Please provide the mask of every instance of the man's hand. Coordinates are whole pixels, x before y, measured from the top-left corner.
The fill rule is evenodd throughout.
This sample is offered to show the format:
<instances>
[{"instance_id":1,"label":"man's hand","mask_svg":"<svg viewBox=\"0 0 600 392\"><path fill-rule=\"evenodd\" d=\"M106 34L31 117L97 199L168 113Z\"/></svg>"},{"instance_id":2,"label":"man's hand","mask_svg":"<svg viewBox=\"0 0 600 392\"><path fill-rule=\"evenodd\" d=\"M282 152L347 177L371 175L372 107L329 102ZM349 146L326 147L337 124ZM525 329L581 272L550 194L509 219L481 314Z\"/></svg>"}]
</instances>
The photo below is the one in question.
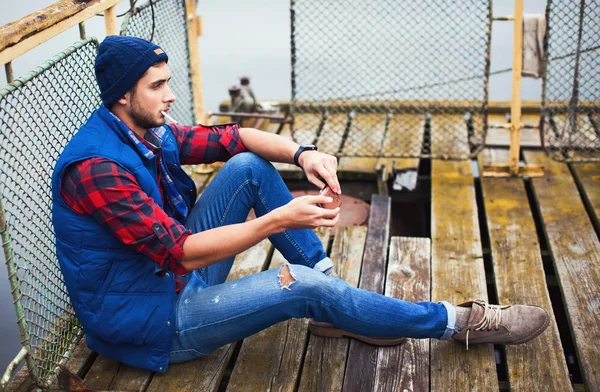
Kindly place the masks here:
<instances>
[{"instance_id":1,"label":"man's hand","mask_svg":"<svg viewBox=\"0 0 600 392\"><path fill-rule=\"evenodd\" d=\"M181 263L185 269L189 271L213 264L240 253L270 236L287 230L308 229L316 228L321 226L332 227L339 222L339 208L331 210L319 207L315 204L332 202L332 198L325 196L304 196L292 200L287 204L275 209L260 217L241 223L222 226L192 234L185 241L183 245L183 257ZM221 240L228 237L228 241Z\"/></svg>"},{"instance_id":2,"label":"man's hand","mask_svg":"<svg viewBox=\"0 0 600 392\"><path fill-rule=\"evenodd\" d=\"M322 226L333 227L338 222L340 207L331 210L318 207L317 204L322 203L327 203L332 201L331 197L323 196L303 196L294 199L287 204L272 211L277 217L277 222L282 225L283 230L312 229Z\"/></svg>"},{"instance_id":3,"label":"man's hand","mask_svg":"<svg viewBox=\"0 0 600 392\"><path fill-rule=\"evenodd\" d=\"M293 157L299 146L294 142L277 135L251 128L240 128L239 133L244 146L250 151L270 161L277 162L294 163ZM306 150L300 154L298 159L299 163L306 174L309 181L321 189L327 184L336 193L341 194L341 188L337 176L337 159L333 156L316 151Z\"/></svg>"},{"instance_id":4,"label":"man's hand","mask_svg":"<svg viewBox=\"0 0 600 392\"><path fill-rule=\"evenodd\" d=\"M299 156L298 160L306 175L308 180L320 189L327 185L336 193L341 194L341 189L337 175L337 158L331 155L315 151L305 151ZM325 180L325 184L322 180Z\"/></svg>"}]
</instances>

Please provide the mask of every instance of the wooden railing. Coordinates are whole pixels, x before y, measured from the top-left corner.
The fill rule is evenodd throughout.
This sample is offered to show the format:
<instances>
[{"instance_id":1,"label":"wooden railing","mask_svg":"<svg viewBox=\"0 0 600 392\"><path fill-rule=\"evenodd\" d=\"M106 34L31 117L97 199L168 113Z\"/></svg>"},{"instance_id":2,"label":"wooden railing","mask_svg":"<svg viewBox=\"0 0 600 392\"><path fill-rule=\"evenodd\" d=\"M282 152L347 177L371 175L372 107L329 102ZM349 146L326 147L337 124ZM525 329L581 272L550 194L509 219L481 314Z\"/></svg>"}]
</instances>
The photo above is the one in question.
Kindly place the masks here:
<instances>
[{"instance_id":1,"label":"wooden railing","mask_svg":"<svg viewBox=\"0 0 600 392\"><path fill-rule=\"evenodd\" d=\"M92 0L88 1L76 0L61 0L54 4L0 27L0 65L4 65L7 82L11 84L14 80L12 61L43 43L79 24L80 39L86 39L85 21L101 13L104 17L106 35L115 35L119 34L116 8L118 4L127 0ZM204 104L203 100L201 70L197 37L202 34L202 19L196 15L196 0L185 0L190 62L190 72L195 105L195 119L204 119ZM128 0L131 9L135 4L135 0Z\"/></svg>"}]
</instances>

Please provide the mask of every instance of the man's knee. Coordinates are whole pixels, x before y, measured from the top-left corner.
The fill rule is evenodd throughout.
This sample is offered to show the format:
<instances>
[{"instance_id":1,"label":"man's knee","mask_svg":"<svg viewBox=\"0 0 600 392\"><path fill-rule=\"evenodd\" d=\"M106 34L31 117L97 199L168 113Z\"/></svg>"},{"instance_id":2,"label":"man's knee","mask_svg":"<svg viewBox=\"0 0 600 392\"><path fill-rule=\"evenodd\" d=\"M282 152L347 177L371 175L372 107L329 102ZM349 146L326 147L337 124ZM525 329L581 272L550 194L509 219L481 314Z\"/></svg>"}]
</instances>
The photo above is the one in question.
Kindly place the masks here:
<instances>
[{"instance_id":1,"label":"man's knee","mask_svg":"<svg viewBox=\"0 0 600 392\"><path fill-rule=\"evenodd\" d=\"M319 295L318 293L332 289L332 280L322 273L304 265L292 264L287 264L280 267L278 275L280 282L280 286L282 290L300 290L304 292L308 295L312 294ZM293 286L297 283L301 283L297 287Z\"/></svg>"},{"instance_id":2,"label":"man's knee","mask_svg":"<svg viewBox=\"0 0 600 392\"><path fill-rule=\"evenodd\" d=\"M251 178L259 176L264 173L267 173L272 171L276 171L273 165L268 161L254 153L250 152L243 152L236 155L229 159L226 165L231 169L245 173L245 175Z\"/></svg>"},{"instance_id":3,"label":"man's knee","mask_svg":"<svg viewBox=\"0 0 600 392\"><path fill-rule=\"evenodd\" d=\"M280 281L281 288L282 290L284 289L291 290L291 288L292 284L296 282L296 280L291 271L289 265L283 265L280 269L278 276Z\"/></svg>"},{"instance_id":4,"label":"man's knee","mask_svg":"<svg viewBox=\"0 0 600 392\"><path fill-rule=\"evenodd\" d=\"M243 152L233 156L233 157L229 159L228 163L243 166L262 166L269 163L268 161L256 154L252 152Z\"/></svg>"}]
</instances>

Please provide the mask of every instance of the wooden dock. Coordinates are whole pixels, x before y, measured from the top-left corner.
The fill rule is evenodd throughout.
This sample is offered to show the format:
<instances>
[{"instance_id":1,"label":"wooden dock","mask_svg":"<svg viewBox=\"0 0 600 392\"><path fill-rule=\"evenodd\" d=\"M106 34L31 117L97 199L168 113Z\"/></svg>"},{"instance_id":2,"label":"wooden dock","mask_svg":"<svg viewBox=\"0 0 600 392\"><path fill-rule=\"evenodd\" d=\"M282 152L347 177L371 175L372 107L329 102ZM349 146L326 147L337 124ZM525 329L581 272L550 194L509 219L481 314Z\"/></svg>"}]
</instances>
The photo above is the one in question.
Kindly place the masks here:
<instances>
[{"instance_id":1,"label":"wooden dock","mask_svg":"<svg viewBox=\"0 0 600 392\"><path fill-rule=\"evenodd\" d=\"M600 164L566 164L553 161L540 150L525 150L525 162L545 165L545 177L532 179L512 178L479 178L478 173L483 163L507 162L507 149L488 148L474 161L431 161L430 173L421 173L422 181L430 181L430 238L398 237L390 233L393 200L387 195L373 195L368 225L338 229L334 238L328 230L319 230L318 234L336 266L338 275L352 285L410 301L445 300L455 303L480 297L505 304L528 303L542 305L553 317L550 326L540 337L524 345L507 347L487 345L466 347L460 343L411 339L401 346L376 348L354 340L323 338L309 334L307 319L285 321L244 340L218 349L209 356L183 364L171 365L167 373L161 375L133 368L91 352L81 343L66 366L94 388L104 390L164 391L455 391L600 391ZM281 265L285 261L266 239L237 257L229 280ZM354 175L374 175L378 167L419 169L419 160L381 158L345 158L340 161L341 178L350 179ZM22 370L13 380L8 391L23 391L32 389L31 379ZM302 175L295 166L279 164L278 168L286 178L298 178ZM214 172L193 175L199 190L203 189L214 176ZM287 128L265 124L265 130L289 135Z\"/></svg>"}]
</instances>

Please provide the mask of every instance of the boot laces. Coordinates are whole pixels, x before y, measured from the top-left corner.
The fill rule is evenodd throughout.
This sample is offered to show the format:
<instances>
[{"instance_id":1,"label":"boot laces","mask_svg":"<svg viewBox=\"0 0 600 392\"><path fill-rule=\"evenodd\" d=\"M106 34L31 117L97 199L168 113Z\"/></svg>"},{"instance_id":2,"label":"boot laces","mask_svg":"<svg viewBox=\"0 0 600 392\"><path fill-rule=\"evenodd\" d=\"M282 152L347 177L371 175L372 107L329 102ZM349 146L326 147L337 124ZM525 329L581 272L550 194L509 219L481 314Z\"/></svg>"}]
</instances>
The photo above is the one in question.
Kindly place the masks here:
<instances>
[{"instance_id":1,"label":"boot laces","mask_svg":"<svg viewBox=\"0 0 600 392\"><path fill-rule=\"evenodd\" d=\"M502 318L502 314L501 310L509 307L509 305L492 305L488 303L484 300L475 300L474 303L481 305L484 309L484 314L482 318L478 323L473 325L467 326L466 341L466 348L468 351L469 332L472 330L476 331L480 331L484 330L491 331L493 327L497 331L501 322Z\"/></svg>"}]
</instances>

